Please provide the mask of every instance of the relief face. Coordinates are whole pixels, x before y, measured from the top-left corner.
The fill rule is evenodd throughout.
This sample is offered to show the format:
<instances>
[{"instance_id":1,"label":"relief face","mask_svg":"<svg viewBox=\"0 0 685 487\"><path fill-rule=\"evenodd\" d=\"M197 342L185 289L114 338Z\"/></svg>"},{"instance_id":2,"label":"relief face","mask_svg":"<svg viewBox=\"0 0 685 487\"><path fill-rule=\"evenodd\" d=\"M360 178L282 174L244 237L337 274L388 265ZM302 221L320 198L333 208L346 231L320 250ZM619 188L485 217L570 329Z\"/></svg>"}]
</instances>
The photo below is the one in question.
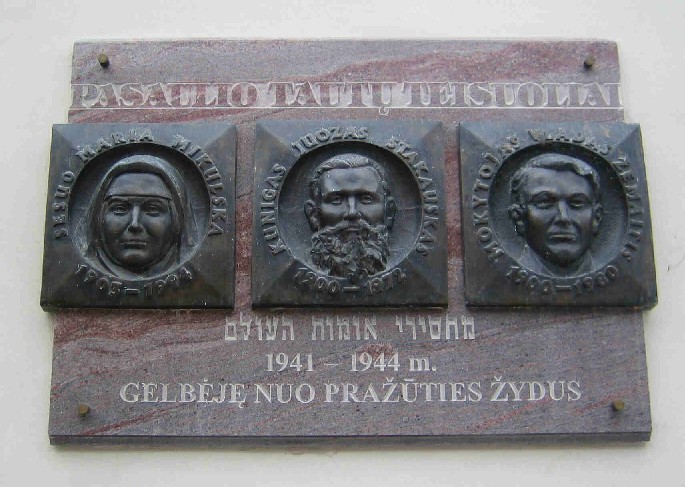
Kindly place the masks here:
<instances>
[{"instance_id":1,"label":"relief face","mask_svg":"<svg viewBox=\"0 0 685 487\"><path fill-rule=\"evenodd\" d=\"M42 302L43 307L231 307L233 300L233 251L234 245L233 188L235 165L235 130L226 124L78 124L55 126L51 159L51 193L48 198Z\"/></svg>"},{"instance_id":2,"label":"relief face","mask_svg":"<svg viewBox=\"0 0 685 487\"><path fill-rule=\"evenodd\" d=\"M386 269L390 252L388 241L388 233L391 229L396 208L382 167L370 158L354 154L343 154L324 161L314 170L314 176L309 180L310 198L305 204L305 212L313 233L311 252L312 261L317 268L328 275L347 278L356 283Z\"/></svg>"},{"instance_id":3,"label":"relief face","mask_svg":"<svg viewBox=\"0 0 685 487\"><path fill-rule=\"evenodd\" d=\"M195 223L180 174L164 160L155 156L135 155L124 159L116 163L105 176L95 195L87 218L90 232L86 255L97 260L107 270L120 277L134 278L157 275L180 264L182 247L192 247Z\"/></svg>"},{"instance_id":4,"label":"relief face","mask_svg":"<svg viewBox=\"0 0 685 487\"><path fill-rule=\"evenodd\" d=\"M377 306L419 304L446 305L446 244L441 127L438 123L331 121L327 122L261 123L257 126L256 155L253 266L253 304L257 306L359 306Z\"/></svg>"},{"instance_id":5,"label":"relief face","mask_svg":"<svg viewBox=\"0 0 685 487\"><path fill-rule=\"evenodd\" d=\"M581 160L560 154L545 154L531 159L515 173L511 181L511 203L508 212L518 234L525 238L527 242L518 260L521 264L534 271L550 275L571 275L592 271L594 267L590 246L593 236L598 233L602 217L600 198L599 176L593 168Z\"/></svg>"},{"instance_id":6,"label":"relief face","mask_svg":"<svg viewBox=\"0 0 685 487\"><path fill-rule=\"evenodd\" d=\"M515 305L652 306L656 301L656 292L647 189L638 126L619 123L493 123L462 123L460 130L462 177L463 230L466 298L468 304L491 306Z\"/></svg>"}]
</instances>

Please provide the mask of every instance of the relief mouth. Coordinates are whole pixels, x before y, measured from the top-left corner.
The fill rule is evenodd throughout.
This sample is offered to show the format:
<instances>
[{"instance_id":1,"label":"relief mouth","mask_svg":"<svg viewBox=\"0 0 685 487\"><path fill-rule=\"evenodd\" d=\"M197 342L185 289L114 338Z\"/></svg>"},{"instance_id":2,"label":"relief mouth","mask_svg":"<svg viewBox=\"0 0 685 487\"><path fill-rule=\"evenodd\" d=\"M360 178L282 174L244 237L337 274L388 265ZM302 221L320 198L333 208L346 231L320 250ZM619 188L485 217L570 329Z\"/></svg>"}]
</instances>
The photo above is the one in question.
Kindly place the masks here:
<instances>
[{"instance_id":1,"label":"relief mouth","mask_svg":"<svg viewBox=\"0 0 685 487\"><path fill-rule=\"evenodd\" d=\"M555 243L572 243L577 240L576 235L572 233L560 232L557 232L548 234L548 240Z\"/></svg>"},{"instance_id":2,"label":"relief mouth","mask_svg":"<svg viewBox=\"0 0 685 487\"><path fill-rule=\"evenodd\" d=\"M129 241L125 241L121 242L121 246L125 249L143 249L147 246L147 242L146 241L136 240L127 240Z\"/></svg>"}]
</instances>

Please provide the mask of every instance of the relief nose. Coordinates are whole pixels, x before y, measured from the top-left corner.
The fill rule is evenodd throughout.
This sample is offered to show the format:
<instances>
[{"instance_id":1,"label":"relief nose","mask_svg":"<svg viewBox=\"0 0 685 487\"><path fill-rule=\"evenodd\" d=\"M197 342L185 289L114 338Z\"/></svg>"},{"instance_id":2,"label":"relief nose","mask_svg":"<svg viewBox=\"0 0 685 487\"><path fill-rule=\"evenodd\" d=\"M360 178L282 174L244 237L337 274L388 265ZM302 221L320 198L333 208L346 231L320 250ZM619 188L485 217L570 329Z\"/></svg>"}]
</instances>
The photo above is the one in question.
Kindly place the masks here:
<instances>
[{"instance_id":1,"label":"relief nose","mask_svg":"<svg viewBox=\"0 0 685 487\"><path fill-rule=\"evenodd\" d=\"M556 220L559 222L565 222L567 223L571 221L568 214L569 210L568 204L564 200L560 200L557 205L558 212Z\"/></svg>"},{"instance_id":2,"label":"relief nose","mask_svg":"<svg viewBox=\"0 0 685 487\"><path fill-rule=\"evenodd\" d=\"M353 196L349 196L347 199L347 211L345 215L345 219L357 219L361 216L357 208L356 198Z\"/></svg>"},{"instance_id":3,"label":"relief nose","mask_svg":"<svg viewBox=\"0 0 685 487\"><path fill-rule=\"evenodd\" d=\"M142 226L140 222L140 205L134 205L132 211L131 219L128 226L128 230L132 232L138 232L142 231Z\"/></svg>"}]
</instances>

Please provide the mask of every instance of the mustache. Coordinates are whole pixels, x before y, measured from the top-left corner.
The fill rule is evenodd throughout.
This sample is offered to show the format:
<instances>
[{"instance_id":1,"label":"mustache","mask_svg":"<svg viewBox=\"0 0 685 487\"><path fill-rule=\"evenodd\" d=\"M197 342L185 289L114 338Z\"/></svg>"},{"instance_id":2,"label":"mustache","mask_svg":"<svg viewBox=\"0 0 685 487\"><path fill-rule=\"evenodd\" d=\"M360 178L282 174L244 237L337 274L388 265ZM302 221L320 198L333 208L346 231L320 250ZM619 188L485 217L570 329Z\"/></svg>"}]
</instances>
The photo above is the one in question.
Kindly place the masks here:
<instances>
[{"instance_id":1,"label":"mustache","mask_svg":"<svg viewBox=\"0 0 685 487\"><path fill-rule=\"evenodd\" d=\"M334 225L323 228L316 233L321 235L338 234L345 232L351 229L358 229L363 232L372 232L376 230L380 231L381 226L384 230L384 225L373 226L364 219L358 219L353 221L347 220L342 220Z\"/></svg>"}]
</instances>

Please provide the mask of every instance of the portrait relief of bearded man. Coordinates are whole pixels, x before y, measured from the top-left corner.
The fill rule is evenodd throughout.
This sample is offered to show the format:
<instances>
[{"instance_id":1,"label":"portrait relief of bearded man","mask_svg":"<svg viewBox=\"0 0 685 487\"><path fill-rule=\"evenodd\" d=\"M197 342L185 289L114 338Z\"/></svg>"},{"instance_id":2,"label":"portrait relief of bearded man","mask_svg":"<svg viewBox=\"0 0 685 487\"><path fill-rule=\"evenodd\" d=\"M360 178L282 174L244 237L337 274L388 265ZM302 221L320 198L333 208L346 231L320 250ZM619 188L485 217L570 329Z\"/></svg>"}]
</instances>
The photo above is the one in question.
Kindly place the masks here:
<instances>
[{"instance_id":1,"label":"portrait relief of bearded man","mask_svg":"<svg viewBox=\"0 0 685 487\"><path fill-rule=\"evenodd\" d=\"M384 171L380 164L366 156L350 153L335 156L324 161L318 165L309 181L310 198L305 202L305 213L312 231L310 255L313 263L319 270L327 275L349 279L352 283L360 283L368 277L385 270L390 256L388 237L393 225L396 209Z\"/></svg>"}]
</instances>

